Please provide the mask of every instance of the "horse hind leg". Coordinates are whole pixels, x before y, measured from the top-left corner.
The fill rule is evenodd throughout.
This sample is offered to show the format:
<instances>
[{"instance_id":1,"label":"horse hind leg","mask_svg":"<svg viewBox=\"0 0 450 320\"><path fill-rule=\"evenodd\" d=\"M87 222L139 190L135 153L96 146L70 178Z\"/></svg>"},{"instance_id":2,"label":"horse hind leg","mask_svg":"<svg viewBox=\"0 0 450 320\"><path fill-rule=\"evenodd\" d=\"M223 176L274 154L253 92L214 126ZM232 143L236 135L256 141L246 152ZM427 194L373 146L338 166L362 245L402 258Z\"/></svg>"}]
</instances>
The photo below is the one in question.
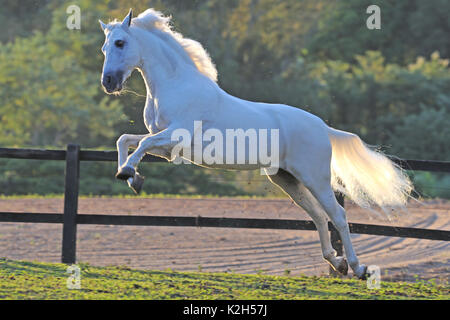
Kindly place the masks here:
<instances>
[{"instance_id":1,"label":"horse hind leg","mask_svg":"<svg viewBox=\"0 0 450 320\"><path fill-rule=\"evenodd\" d=\"M327 214L338 231L342 241L348 262L354 273L359 279L365 279L367 274L367 266L360 264L356 255L351 241L349 228L346 217L346 213L343 207L339 205L330 184L330 180L328 175L318 175L314 176L308 175L302 179L302 181L311 193L320 204Z\"/></svg>"},{"instance_id":2,"label":"horse hind leg","mask_svg":"<svg viewBox=\"0 0 450 320\"><path fill-rule=\"evenodd\" d=\"M346 275L348 271L348 265L346 259L341 256L336 256L336 252L333 248L330 239L326 214L320 206L320 205L314 197L309 191L301 182L288 172L280 168L276 175L268 175L269 180L283 190L296 204L304 209L311 217L318 231L320 240L323 257L336 271L344 275Z\"/></svg>"}]
</instances>

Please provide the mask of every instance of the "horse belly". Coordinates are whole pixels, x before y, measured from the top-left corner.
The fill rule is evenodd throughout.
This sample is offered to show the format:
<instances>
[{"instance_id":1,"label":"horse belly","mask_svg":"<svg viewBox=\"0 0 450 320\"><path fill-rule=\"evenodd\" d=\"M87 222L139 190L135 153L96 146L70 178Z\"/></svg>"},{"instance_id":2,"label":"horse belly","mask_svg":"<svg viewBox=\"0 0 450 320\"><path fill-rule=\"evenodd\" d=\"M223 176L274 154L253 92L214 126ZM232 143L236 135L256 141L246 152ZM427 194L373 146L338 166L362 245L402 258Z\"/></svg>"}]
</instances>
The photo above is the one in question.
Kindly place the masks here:
<instances>
[{"instance_id":1,"label":"horse belly","mask_svg":"<svg viewBox=\"0 0 450 320\"><path fill-rule=\"evenodd\" d=\"M204 167L208 168L232 170L254 170L262 168L274 167L278 167L280 159L278 141L270 141L267 145L264 138L258 137L260 140L245 139L235 140L234 143L226 140L226 138L218 144L218 140L210 141L196 141L195 137L189 150L179 149L180 153L174 156L185 159L184 163L189 162Z\"/></svg>"}]
</instances>

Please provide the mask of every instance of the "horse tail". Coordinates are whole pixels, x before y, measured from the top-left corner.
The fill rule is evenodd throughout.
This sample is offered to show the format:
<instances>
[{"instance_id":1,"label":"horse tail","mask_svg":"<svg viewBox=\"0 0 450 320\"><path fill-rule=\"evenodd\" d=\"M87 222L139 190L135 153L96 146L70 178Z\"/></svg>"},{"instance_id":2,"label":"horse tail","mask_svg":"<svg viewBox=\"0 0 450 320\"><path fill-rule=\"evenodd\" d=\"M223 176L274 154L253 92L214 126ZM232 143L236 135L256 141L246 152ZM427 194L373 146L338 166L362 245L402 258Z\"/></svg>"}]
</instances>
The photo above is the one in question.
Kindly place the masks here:
<instances>
[{"instance_id":1,"label":"horse tail","mask_svg":"<svg viewBox=\"0 0 450 320\"><path fill-rule=\"evenodd\" d=\"M413 188L412 184L408 177L399 166L387 158L382 152L371 149L355 134L331 128L328 128L328 133L332 147L331 172L331 181L333 189L343 193L351 199L357 204L363 207L369 207L374 204L384 209L406 205L408 199Z\"/></svg>"}]
</instances>

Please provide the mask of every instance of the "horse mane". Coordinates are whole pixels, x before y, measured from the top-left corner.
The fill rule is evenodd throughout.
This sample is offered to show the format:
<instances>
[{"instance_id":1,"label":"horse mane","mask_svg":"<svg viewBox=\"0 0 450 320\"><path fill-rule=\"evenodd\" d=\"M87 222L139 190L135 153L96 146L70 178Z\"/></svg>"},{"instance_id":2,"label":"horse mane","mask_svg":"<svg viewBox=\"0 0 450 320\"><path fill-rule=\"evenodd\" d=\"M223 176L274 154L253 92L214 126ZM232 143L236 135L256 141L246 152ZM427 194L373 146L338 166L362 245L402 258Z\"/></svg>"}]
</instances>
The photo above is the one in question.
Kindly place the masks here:
<instances>
[{"instance_id":1,"label":"horse mane","mask_svg":"<svg viewBox=\"0 0 450 320\"><path fill-rule=\"evenodd\" d=\"M131 25L150 31L155 29L163 32L173 37L178 42L188 55L199 71L200 72L215 82L217 82L217 70L210 56L200 43L194 40L183 37L183 35L173 30L170 25L171 17L166 17L160 12L153 9L148 9L137 16L131 20Z\"/></svg>"}]
</instances>

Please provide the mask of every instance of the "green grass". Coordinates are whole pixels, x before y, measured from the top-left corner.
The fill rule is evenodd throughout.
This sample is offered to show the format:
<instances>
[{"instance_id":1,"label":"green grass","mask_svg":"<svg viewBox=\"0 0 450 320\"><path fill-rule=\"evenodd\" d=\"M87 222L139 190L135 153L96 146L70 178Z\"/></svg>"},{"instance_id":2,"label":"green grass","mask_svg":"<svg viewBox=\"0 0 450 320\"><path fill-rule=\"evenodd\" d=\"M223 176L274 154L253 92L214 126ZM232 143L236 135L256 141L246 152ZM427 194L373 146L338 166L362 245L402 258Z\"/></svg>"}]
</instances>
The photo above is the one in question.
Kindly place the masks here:
<instances>
[{"instance_id":1,"label":"green grass","mask_svg":"<svg viewBox=\"0 0 450 320\"><path fill-rule=\"evenodd\" d=\"M311 299L450 299L449 288L447 287L421 281L414 283L382 282L380 290L368 289L365 281L322 277L292 276L247 275L228 273L178 272L169 270L161 271L149 271L135 270L125 267L96 267L82 263L78 265L81 270L81 289L67 289L66 285L69 274L66 273L67 265L60 264L18 261L0 258L0 299L166 299Z\"/></svg>"}]
</instances>

